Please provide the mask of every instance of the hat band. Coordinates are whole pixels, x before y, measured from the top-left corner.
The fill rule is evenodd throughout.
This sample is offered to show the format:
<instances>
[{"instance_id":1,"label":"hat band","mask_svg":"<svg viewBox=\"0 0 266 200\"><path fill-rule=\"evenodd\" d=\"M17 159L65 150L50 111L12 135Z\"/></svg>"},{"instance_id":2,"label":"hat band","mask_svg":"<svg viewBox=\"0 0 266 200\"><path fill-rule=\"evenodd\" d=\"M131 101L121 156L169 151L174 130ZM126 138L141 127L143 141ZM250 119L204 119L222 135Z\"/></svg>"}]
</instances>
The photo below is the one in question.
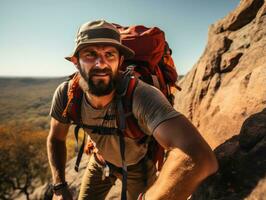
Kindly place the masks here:
<instances>
[{"instance_id":1,"label":"hat band","mask_svg":"<svg viewBox=\"0 0 266 200\"><path fill-rule=\"evenodd\" d=\"M88 40L92 39L101 38L113 39L119 42L120 42L120 34L117 32L111 29L105 28L100 28L102 29L97 29L89 30L85 32L82 32L78 37L76 42L77 42L78 45L81 41L84 42L84 40Z\"/></svg>"}]
</instances>

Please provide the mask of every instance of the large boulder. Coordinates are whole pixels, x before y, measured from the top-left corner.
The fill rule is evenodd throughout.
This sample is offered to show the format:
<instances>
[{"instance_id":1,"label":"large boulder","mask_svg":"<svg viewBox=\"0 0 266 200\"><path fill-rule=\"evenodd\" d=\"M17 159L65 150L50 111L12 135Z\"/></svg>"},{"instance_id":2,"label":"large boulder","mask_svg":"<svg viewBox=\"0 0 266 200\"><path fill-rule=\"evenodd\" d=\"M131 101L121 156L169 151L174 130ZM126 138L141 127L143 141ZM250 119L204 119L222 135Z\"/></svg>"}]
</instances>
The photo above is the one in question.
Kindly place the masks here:
<instances>
[{"instance_id":1,"label":"large boulder","mask_svg":"<svg viewBox=\"0 0 266 200\"><path fill-rule=\"evenodd\" d=\"M265 199L266 195L266 99L266 3L262 0L242 0L237 8L227 16L210 27L209 32L207 45L203 54L199 60L189 73L180 80L179 84L183 90L176 94L175 108L186 115L200 131L215 151L220 167L219 171L214 175L206 180L193 195L192 200L199 200L213 199L218 200L239 200L237 199L260 200Z\"/></svg>"},{"instance_id":2,"label":"large boulder","mask_svg":"<svg viewBox=\"0 0 266 200\"><path fill-rule=\"evenodd\" d=\"M223 200L237 200L241 199L252 200L263 200L266 196L266 123L266 108L262 112L252 115L244 122L239 135L234 136L214 150L218 159L220 168L216 174L208 178L198 189L193 195L192 200L204 200L208 199Z\"/></svg>"},{"instance_id":3,"label":"large boulder","mask_svg":"<svg viewBox=\"0 0 266 200\"><path fill-rule=\"evenodd\" d=\"M242 0L237 8L226 17L210 27L209 32L207 45L203 54L192 70L178 83L182 88L182 92L177 92L175 101L176 109L185 114L201 132L213 148L216 147L234 135L239 133L243 121L251 115L260 111L266 106L266 27L266 3L262 0Z\"/></svg>"}]
</instances>

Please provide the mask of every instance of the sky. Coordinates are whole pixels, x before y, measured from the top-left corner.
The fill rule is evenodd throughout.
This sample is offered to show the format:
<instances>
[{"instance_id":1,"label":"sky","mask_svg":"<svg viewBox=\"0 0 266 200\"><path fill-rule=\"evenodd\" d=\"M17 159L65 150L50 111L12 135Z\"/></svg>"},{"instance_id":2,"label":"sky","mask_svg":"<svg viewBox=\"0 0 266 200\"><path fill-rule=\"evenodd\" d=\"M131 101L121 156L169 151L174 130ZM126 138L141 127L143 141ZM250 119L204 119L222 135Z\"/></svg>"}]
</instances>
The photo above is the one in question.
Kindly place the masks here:
<instances>
[{"instance_id":1,"label":"sky","mask_svg":"<svg viewBox=\"0 0 266 200\"><path fill-rule=\"evenodd\" d=\"M86 22L98 19L102 19L126 26L140 24L150 27L156 26L162 29L165 33L166 38L173 51L173 57L178 73L183 75L187 73L197 61L203 52L207 41L208 27L225 16L236 8L240 0L131 0L55 0L0 0L0 76L33 77L52 77L65 76L71 74L76 70L72 63L65 60L64 57L71 54L74 47L74 42L77 31L80 25Z\"/></svg>"}]
</instances>

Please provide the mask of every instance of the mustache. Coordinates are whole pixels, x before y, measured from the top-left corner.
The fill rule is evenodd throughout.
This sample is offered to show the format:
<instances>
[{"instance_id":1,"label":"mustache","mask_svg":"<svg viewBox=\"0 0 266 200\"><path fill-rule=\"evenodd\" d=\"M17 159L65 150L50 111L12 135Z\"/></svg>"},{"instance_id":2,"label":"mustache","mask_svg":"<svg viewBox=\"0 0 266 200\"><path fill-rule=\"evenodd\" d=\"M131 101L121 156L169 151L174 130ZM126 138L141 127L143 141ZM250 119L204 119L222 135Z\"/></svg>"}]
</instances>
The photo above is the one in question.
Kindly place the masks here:
<instances>
[{"instance_id":1,"label":"mustache","mask_svg":"<svg viewBox=\"0 0 266 200\"><path fill-rule=\"evenodd\" d=\"M90 74L89 72L90 76L96 75L100 73L109 74L107 75L112 75L113 71L112 73L112 70L109 68L106 67L102 69L98 68L95 68L91 69Z\"/></svg>"}]
</instances>

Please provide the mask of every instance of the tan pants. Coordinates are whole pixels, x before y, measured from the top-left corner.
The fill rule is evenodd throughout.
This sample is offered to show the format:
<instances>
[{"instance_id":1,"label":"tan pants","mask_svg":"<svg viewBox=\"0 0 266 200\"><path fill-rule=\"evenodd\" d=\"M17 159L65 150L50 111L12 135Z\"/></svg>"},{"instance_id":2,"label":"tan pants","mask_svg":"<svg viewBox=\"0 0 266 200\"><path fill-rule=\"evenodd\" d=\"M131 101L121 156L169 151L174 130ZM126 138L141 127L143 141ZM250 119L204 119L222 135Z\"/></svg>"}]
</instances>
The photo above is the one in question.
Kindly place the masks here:
<instances>
[{"instance_id":1,"label":"tan pants","mask_svg":"<svg viewBox=\"0 0 266 200\"><path fill-rule=\"evenodd\" d=\"M115 168L111 168L110 172L110 176L102 180L102 166L95 158L95 156L91 156L90 160L84 174L82 181L79 195L78 200L102 200L106 199L110 200L121 199L121 186L122 174ZM136 200L139 194L145 191L148 187L152 185L156 179L156 168L151 160L146 160L145 163L146 171L143 170L143 163L139 163L133 166L128 166L127 191L127 200ZM120 179L120 184L117 184L118 182ZM146 183L144 182L146 177ZM108 194L109 190L111 192ZM116 181L118 177L118 181Z\"/></svg>"}]
</instances>

